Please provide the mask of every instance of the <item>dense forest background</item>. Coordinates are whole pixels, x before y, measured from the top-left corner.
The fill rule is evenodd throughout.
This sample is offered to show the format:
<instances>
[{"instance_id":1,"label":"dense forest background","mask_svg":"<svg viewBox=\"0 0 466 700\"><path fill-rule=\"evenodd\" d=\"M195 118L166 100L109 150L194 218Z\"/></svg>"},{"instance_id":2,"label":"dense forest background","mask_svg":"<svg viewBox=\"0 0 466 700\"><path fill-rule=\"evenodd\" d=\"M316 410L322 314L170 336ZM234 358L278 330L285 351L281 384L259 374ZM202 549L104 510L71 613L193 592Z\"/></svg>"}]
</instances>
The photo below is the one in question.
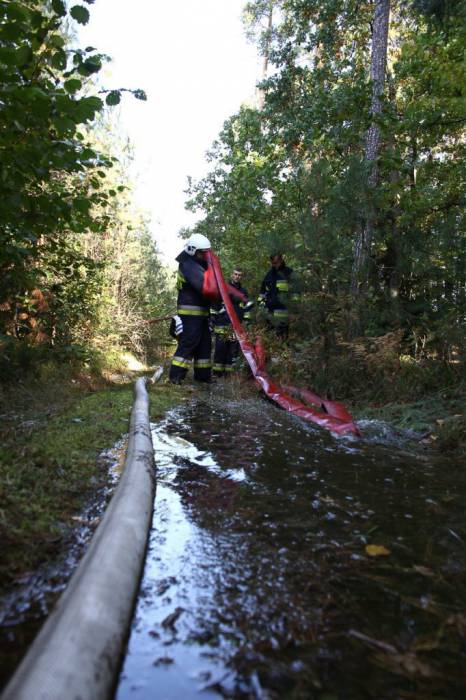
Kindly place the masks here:
<instances>
[{"instance_id":1,"label":"dense forest background","mask_svg":"<svg viewBox=\"0 0 466 700\"><path fill-rule=\"evenodd\" d=\"M264 78L254 102L229 118L209 154L211 170L201 182L190 182L188 206L205 214L195 229L211 238L223 261L244 265L250 286L257 289L271 253L281 249L300 279L301 297L296 307L292 335L293 355L281 367L311 381L315 387L339 395L360 395L366 390L405 397L444 386L464 375L466 254L463 213L464 185L464 5L454 0L252 0L245 7L245 27L264 55Z\"/></svg>"},{"instance_id":2,"label":"dense forest background","mask_svg":"<svg viewBox=\"0 0 466 700\"><path fill-rule=\"evenodd\" d=\"M156 342L158 329L145 322L170 303L168 277L162 267L145 216L134 207L130 175L131 147L119 129L117 107L125 91L138 99L147 99L141 89L106 90L98 74L109 58L93 47L79 48L75 34L77 24L86 24L90 16L86 5L69 5L61 0L18 2L0 2L0 140L1 158L0 189L0 374L4 379L25 368L37 368L48 361L111 365L112 354L125 349L142 356Z\"/></svg>"},{"instance_id":3,"label":"dense forest background","mask_svg":"<svg viewBox=\"0 0 466 700\"><path fill-rule=\"evenodd\" d=\"M365 392L373 398L412 397L456 384L464 374L465 347L466 251L463 220L464 176L464 5L457 0L253 0L244 6L245 29L264 57L264 77L254 97L227 121L207 156L211 170L202 181L189 181L187 207L202 214L194 229L208 236L227 271L240 264L246 272L245 286L255 293L268 266L269 254L281 250L294 270L301 292L293 308L291 339L286 346L269 337L269 352L280 356L279 371L331 395L353 398ZM146 99L139 89L106 90L98 75L107 58L92 47L77 48L73 26L88 22L90 0L74 5L57 0L21 2L0 1L0 317L1 377L50 357L87 362L112 350L127 349L146 358L161 349L165 336L161 326L145 322L173 307L173 293L143 215L134 208L128 171L131 149L117 129L119 99Z\"/></svg>"}]
</instances>

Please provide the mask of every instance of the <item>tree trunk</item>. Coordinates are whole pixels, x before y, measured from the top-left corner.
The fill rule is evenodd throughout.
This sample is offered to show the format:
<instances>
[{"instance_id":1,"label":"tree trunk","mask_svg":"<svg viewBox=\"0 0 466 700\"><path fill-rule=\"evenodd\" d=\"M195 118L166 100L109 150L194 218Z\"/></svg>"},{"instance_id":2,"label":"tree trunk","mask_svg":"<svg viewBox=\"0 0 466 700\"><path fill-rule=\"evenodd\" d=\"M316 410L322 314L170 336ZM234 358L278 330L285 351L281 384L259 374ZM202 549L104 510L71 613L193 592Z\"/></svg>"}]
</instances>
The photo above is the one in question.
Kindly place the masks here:
<instances>
[{"instance_id":1,"label":"tree trunk","mask_svg":"<svg viewBox=\"0 0 466 700\"><path fill-rule=\"evenodd\" d=\"M372 98L370 112L372 121L365 137L365 159L369 169L367 185L369 190L374 190L378 183L378 169L377 160L380 149L380 129L377 123L377 117L382 111L382 96L384 89L387 58L387 51L390 5L390 0L375 0L372 40L371 63ZM353 295L357 296L366 291L368 280L370 253L376 212L374 206L370 205L358 232L354 250L354 255L351 288Z\"/></svg>"},{"instance_id":2,"label":"tree trunk","mask_svg":"<svg viewBox=\"0 0 466 700\"><path fill-rule=\"evenodd\" d=\"M268 68L270 51L271 37L273 22L273 2L271 1L269 6L268 17L267 36L267 40L264 55L263 65L262 72L262 80L266 80L268 73Z\"/></svg>"},{"instance_id":3,"label":"tree trunk","mask_svg":"<svg viewBox=\"0 0 466 700\"><path fill-rule=\"evenodd\" d=\"M399 325L401 323L400 304L400 281L401 277L400 266L400 235L398 227L398 219L400 215L400 209L397 203L397 198L396 194L401 180L401 176L398 170L393 169L390 174L390 180L393 190L394 195L390 212L391 228L391 233L387 242L387 254L392 262L391 269L389 270L388 285L389 298L391 303L393 316ZM389 77L389 88L388 90L390 102L393 110L396 114L396 91L393 76ZM395 138L392 132L389 143L390 155L394 158L396 150Z\"/></svg>"},{"instance_id":4,"label":"tree trunk","mask_svg":"<svg viewBox=\"0 0 466 700\"><path fill-rule=\"evenodd\" d=\"M269 63L271 39L273 23L273 0L270 0L268 9L266 42L264 52L262 71L262 80L266 80L268 73L268 67ZM256 100L258 109L261 110L264 105L264 91L258 88Z\"/></svg>"}]
</instances>

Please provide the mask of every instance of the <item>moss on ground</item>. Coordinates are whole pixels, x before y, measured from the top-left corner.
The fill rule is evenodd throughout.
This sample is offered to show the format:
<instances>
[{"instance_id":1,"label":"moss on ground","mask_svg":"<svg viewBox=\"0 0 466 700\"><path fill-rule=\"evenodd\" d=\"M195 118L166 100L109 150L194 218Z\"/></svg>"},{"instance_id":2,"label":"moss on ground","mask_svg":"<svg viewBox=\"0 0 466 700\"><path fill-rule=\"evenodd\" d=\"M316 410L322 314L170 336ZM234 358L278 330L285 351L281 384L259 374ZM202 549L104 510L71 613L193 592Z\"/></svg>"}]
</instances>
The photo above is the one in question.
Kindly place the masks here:
<instances>
[{"instance_id":1,"label":"moss on ground","mask_svg":"<svg viewBox=\"0 0 466 700\"><path fill-rule=\"evenodd\" d=\"M108 481L107 469L97 459L103 450L111 447L128 429L128 422L133 400L133 383L128 381L122 384L98 383L88 377L71 378L53 376L44 381L20 384L0 391L0 534L1 546L0 579L5 587L9 587L13 580L60 554L67 546L71 530L75 525L73 519ZM157 385L157 391L151 391L151 419L156 420L167 408L183 400L183 389L170 385Z\"/></svg>"}]
</instances>

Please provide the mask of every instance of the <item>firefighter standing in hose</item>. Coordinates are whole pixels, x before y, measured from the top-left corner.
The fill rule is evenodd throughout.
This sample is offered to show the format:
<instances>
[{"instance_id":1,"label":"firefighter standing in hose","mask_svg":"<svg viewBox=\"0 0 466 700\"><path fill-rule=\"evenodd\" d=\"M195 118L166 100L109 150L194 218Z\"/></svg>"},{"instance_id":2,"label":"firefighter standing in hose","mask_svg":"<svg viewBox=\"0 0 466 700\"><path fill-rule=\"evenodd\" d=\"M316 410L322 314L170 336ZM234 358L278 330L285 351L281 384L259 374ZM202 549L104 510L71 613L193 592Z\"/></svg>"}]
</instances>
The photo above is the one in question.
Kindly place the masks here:
<instances>
[{"instance_id":1,"label":"firefighter standing in hose","mask_svg":"<svg viewBox=\"0 0 466 700\"><path fill-rule=\"evenodd\" d=\"M290 277L292 276L293 270L285 265L284 259L282 253L277 253L270 256L271 267L262 281L259 298L259 303L264 303L270 314L270 324L275 330L278 336L285 338L288 336L289 328L289 320L288 301L291 285Z\"/></svg>"},{"instance_id":2,"label":"firefighter standing in hose","mask_svg":"<svg viewBox=\"0 0 466 700\"><path fill-rule=\"evenodd\" d=\"M214 305L211 311L213 322L213 328L215 336L215 342L213 372L216 377L220 377L224 375L229 375L233 370L233 365L234 361L238 355L239 346L234 333L229 316L223 304L219 303ZM243 274L241 268L235 268L231 276L230 283L231 287L237 290L243 294L246 299L242 300L232 295L230 297L234 308L240 322L247 321L250 317L250 309L253 303L248 301L248 293L241 285L242 276Z\"/></svg>"},{"instance_id":3,"label":"firefighter standing in hose","mask_svg":"<svg viewBox=\"0 0 466 700\"><path fill-rule=\"evenodd\" d=\"M219 300L220 296L213 269L207 259L207 252L211 247L209 240L201 234L193 234L186 242L184 249L176 259L179 264L177 283L178 292L177 313L172 319L171 332L177 340L178 344L170 366L169 380L174 383L181 383L184 379L193 360L194 366L194 379L201 382L211 382L211 333L209 325L210 306Z\"/></svg>"}]
</instances>

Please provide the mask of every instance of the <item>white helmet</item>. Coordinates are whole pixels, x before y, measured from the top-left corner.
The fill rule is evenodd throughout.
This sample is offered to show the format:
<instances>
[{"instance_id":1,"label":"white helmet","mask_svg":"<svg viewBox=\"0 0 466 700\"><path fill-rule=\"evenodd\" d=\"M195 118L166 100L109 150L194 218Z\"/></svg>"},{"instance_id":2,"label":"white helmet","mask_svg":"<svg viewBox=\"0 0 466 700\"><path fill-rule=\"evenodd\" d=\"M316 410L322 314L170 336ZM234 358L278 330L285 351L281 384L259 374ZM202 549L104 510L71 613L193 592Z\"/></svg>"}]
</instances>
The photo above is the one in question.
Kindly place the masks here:
<instances>
[{"instance_id":1,"label":"white helmet","mask_svg":"<svg viewBox=\"0 0 466 700\"><path fill-rule=\"evenodd\" d=\"M186 243L184 247L184 251L193 257L197 250L209 250L211 247L210 241L205 236L201 234L195 233L190 236Z\"/></svg>"}]
</instances>

